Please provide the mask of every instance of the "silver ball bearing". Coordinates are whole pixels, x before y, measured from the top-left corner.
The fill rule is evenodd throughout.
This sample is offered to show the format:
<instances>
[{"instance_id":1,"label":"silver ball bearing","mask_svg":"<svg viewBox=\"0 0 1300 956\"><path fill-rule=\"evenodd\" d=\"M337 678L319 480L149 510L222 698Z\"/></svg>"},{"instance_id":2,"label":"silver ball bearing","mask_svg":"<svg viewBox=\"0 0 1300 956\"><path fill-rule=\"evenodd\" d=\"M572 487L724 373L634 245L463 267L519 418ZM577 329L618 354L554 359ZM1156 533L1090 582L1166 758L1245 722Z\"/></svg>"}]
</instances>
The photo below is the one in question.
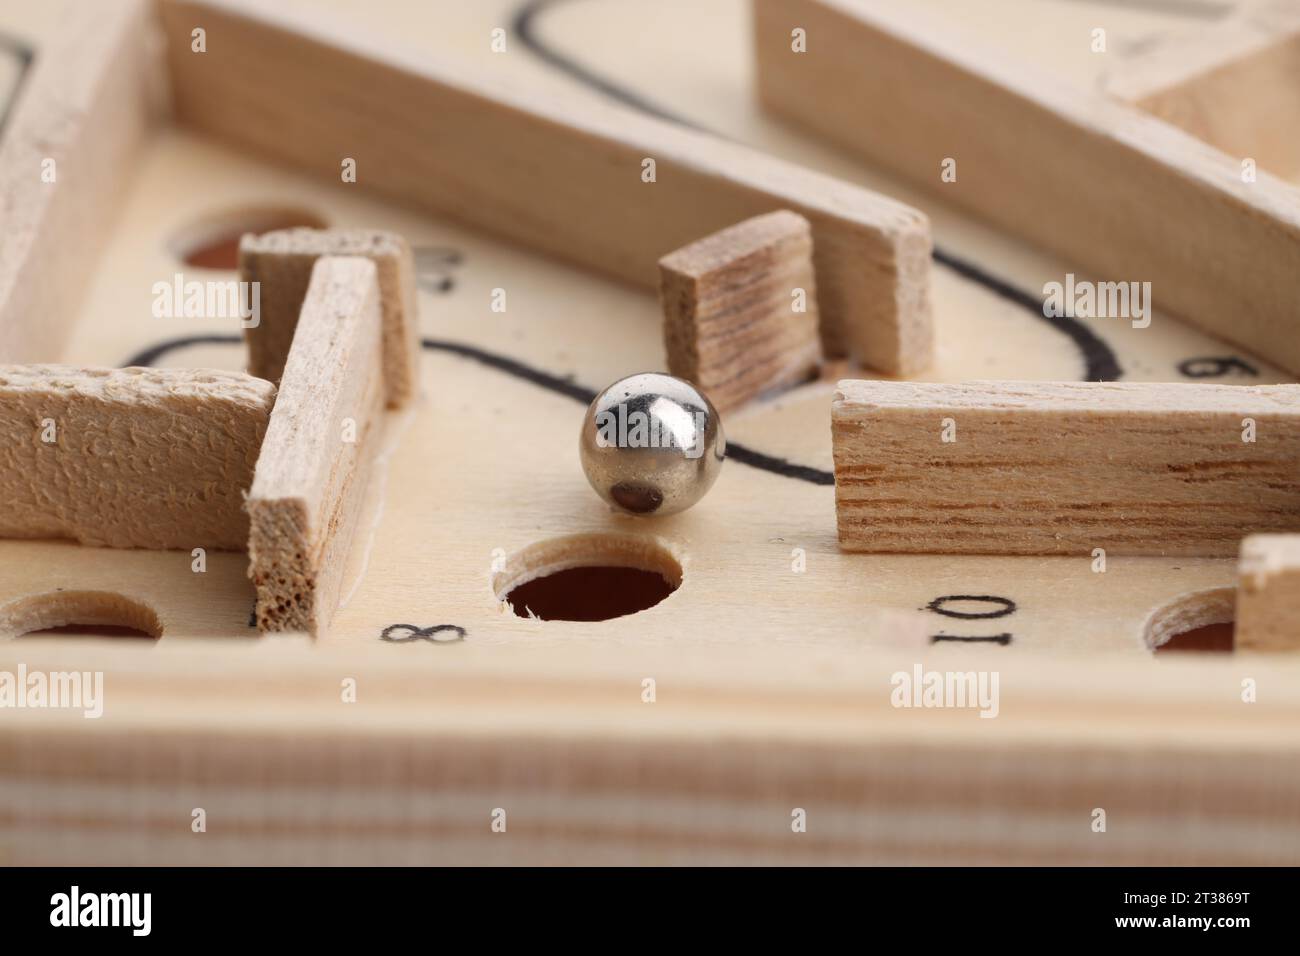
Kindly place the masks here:
<instances>
[{"instance_id":1,"label":"silver ball bearing","mask_svg":"<svg viewBox=\"0 0 1300 956\"><path fill-rule=\"evenodd\" d=\"M669 515L683 511L698 502L715 482L725 456L725 439L719 415L705 395L688 382L665 374L642 373L619 380L597 395L584 416L580 438L580 458L589 483L606 502L626 513L637 515Z\"/></svg>"}]
</instances>

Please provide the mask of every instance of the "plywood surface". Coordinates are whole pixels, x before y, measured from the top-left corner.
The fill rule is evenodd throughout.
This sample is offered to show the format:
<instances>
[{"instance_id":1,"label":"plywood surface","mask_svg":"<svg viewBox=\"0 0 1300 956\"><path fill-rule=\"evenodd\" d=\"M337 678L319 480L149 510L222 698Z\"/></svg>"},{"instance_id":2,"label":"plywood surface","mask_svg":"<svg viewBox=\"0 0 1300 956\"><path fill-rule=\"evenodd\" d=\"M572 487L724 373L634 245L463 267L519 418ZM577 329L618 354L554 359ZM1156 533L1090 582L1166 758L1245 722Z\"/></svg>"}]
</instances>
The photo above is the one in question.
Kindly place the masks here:
<instances>
[{"instance_id":1,"label":"plywood surface","mask_svg":"<svg viewBox=\"0 0 1300 956\"><path fill-rule=\"evenodd\" d=\"M172 248L205 218L252 205L297 206L326 217L331 224L393 228L426 249L455 248L461 262L433 270L452 279L452 290L420 293L423 335L500 355L596 389L617 376L664 363L654 297L381 202L352 185L320 183L174 129L156 134L128 192L120 229L139 240L113 245L94 271L88 303L63 360L118 362L173 338L239 332L218 321L153 319L149 311L152 281L182 270ZM996 595L1013 602L1015 641L1141 649L1141 623L1150 611L1186 591L1232 585L1232 561L1141 560L1130 574L1122 563L1097 576L1084 560L845 556L835 546L831 488L750 468L733 460L701 507L652 529L687 550L687 584L662 607L617 625L619 635L660 634L674 604L725 608L733 627L670 627L677 639L744 643L771 622L794 639L811 643L857 641L849 623L863 605L912 612L947 594ZM426 401L389 431L398 436L370 500L370 528L340 620L339 641L365 643L396 621L457 623L485 640L587 629L597 640L615 628L533 624L500 617L487 578L495 549L508 554L551 535L641 526L609 514L584 484L573 445L581 404L460 355L425 350ZM940 355L925 379L1011 378L1059 380L1083 377L1089 357L1068 334L984 284L942 266L934 271ZM732 124L726 131L860 182L890 182L758 117L750 110L746 36L730 32L747 14L740 4L699 16L689 49L711 46L736 75L709 66L703 95L676 104ZM1158 314L1149 330L1103 318L1079 323L1109 348L1125 380L1187 380L1180 363L1206 381L1265 383L1286 380L1263 360L1231 349ZM830 473L828 407L840 368L829 368L822 381L726 419L729 439L769 455ZM925 201L943 251L1029 296L1070 267ZM596 95L538 62L516 39L507 54L490 54L485 34L509 13L449 4L440 8L443 49L477 66ZM606 43L569 42L580 21L600 38L621 4L563 4L534 25L551 45L578 60L590 48L593 68L616 70ZM162 365L240 368L244 354L234 343L176 348L157 357ZM34 587L43 577L16 549L45 554L54 545L3 542L15 588ZM213 579L204 583L235 625L245 622L246 581ZM399 5L367 28L430 43L417 13ZM104 573L151 575L179 562L168 555L140 553ZM168 609L170 637L193 633L209 610ZM632 88L649 80L631 52L627 71L614 74ZM808 573L791 572L793 549L808 553ZM506 313L489 308L494 287L508 292ZM1064 44L1080 21L1065 15L1057 42ZM937 632L961 621L923 612ZM837 609L799 595L835 594ZM651 41L641 37L631 49L649 57ZM670 84L653 88L669 101L677 90ZM1151 29L1151 17L1142 15L1135 36ZM1100 614L1098 594L1114 595ZM905 200L923 200L889 184ZM516 467L499 467L507 451ZM1025 585L1042 581L1042 597ZM526 475L526 496L515 485Z\"/></svg>"},{"instance_id":2,"label":"plywood surface","mask_svg":"<svg viewBox=\"0 0 1300 956\"><path fill-rule=\"evenodd\" d=\"M1293 715L1277 702L1297 699L1293 667L1265 656L1238 653L1180 665L1150 658L1172 619L1191 626L1230 617L1235 558L1112 557L1100 573L1090 556L1024 557L844 554L836 542L830 415L836 380L864 373L838 360L818 379L725 417L732 456L710 494L693 511L651 523L612 514L587 487L576 454L583 395L629 373L664 367L660 309L653 291L612 281L343 184L272 165L176 126L151 133L123 189L113 242L87 271L87 295L64 350L46 361L243 369L245 355L237 320L154 318L151 289L159 279L235 277L182 264L185 243L242 209L297 209L332 226L396 230L413 245L418 267L423 392L409 409L387 414L333 628L317 642L293 635L257 637L245 557L212 553L199 573L187 551L106 552L65 543L0 540L0 606L60 587L115 590L154 609L164 632L157 644L45 635L0 645L0 665L102 667L123 722L90 732L61 715L25 714L0 740L0 767L25 768L20 788L3 791L4 853L12 860L57 859L129 857L133 834L155 834L156 860L321 860L349 844L258 833L275 814L237 782L214 798L252 822L201 853L158 831L200 799L161 770L137 809L124 803L131 780L92 769L136 753L136 730L167 719L176 753L198 740L215 756L252 739L271 768L275 734L298 736L308 756L270 800L323 799L319 828L356 817L356 779L312 776L358 741L387 739L392 760L462 768L467 783L447 804L446 860L487 859L478 829L481 793L527 794L545 767L515 743L534 733L584 751L585 767L621 765L625 777L703 767L734 739L716 818L764 793L786 834L800 779L823 772L828 794L846 767L861 767L819 852L769 845L756 816L713 859L1078 859L1124 856L1085 843L1097 786L1131 809L1127 860L1297 860ZM527 25L547 50L690 122L918 206L934 223L936 360L917 380L1189 381L1260 385L1290 381L1273 365L1158 313L1145 330L1116 319L1044 320L1041 288L1076 268L759 114L752 97L746 4L663 2L649 18L630 0L540 6ZM646 536L682 567L682 586L654 609L606 623L537 622L511 614L492 585L553 538L590 533ZM381 40L610 108L610 97L529 51L515 27L515 3L350 5L338 1L313 8ZM1050 59L1070 82L1099 83L1103 65L1084 50L1098 16L1110 27L1114 56L1189 22L1185 15L1058 1L1037 20L1016 0L993 0L966 27L1029 61ZM903 713L888 707L888 674L916 661L1013 671L1006 693L1028 695L996 719ZM550 828L507 859L546 859L549 847L583 845L583 828L560 812L585 770L559 760L575 774L534 806ZM662 725L638 696L646 667L693 667L703 691ZM408 859L413 816L392 832L358 824L351 847L380 846L375 859ZM659 802L604 790L592 806L669 817L690 790ZM612 860L645 843L614 831L589 840L589 860ZM947 794L918 816L898 789L890 810L872 794L907 785ZM854 809L875 804L904 836L855 831ZM662 859L688 859L709 840L672 827ZM36 11L4 11L0 26L37 37L50 27ZM337 706L339 681L352 675L379 712ZM1171 781L1170 797L1152 809L1123 780ZM1168 821L1223 809L1197 841ZM22 833L16 822L60 792L68 801ZM241 682L248 707L233 710L217 701L223 682ZM37 756L43 746L90 770L55 772ZM1260 829L1233 802L1267 805L1274 830ZM1257 709L1239 701L1245 678L1264 685ZM507 29L508 52L490 52L490 30ZM972 781L989 789L974 805L957 796ZM97 816L79 809L106 795L110 810ZM198 769L190 783L209 794L214 782ZM770 695L788 694L786 709L767 710ZM756 777L734 769L760 754ZM1137 818L1164 821L1141 838ZM506 311L493 311L494 290L505 290ZM30 835L78 834L50 845ZM948 836L926 843L925 822ZM987 732L968 759L962 746Z\"/></svg>"}]
</instances>

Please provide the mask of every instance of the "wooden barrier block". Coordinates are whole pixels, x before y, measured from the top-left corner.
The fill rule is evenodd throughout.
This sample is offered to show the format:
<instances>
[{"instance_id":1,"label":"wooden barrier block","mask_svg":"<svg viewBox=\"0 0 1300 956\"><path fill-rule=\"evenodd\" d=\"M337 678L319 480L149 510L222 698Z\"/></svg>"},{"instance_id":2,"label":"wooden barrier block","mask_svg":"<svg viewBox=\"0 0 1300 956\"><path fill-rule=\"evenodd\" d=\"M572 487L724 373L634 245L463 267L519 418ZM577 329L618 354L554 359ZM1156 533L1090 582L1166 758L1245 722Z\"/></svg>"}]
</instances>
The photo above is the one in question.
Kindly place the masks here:
<instances>
[{"instance_id":1,"label":"wooden barrier block","mask_svg":"<svg viewBox=\"0 0 1300 956\"><path fill-rule=\"evenodd\" d=\"M1190 384L1006 383L943 384L844 380L831 410L840 546L852 551L1088 555L1097 547L1113 553L1163 555L1235 555L1242 535L1262 531L1300 531L1300 385L1246 387Z\"/></svg>"},{"instance_id":2,"label":"wooden barrier block","mask_svg":"<svg viewBox=\"0 0 1300 956\"><path fill-rule=\"evenodd\" d=\"M818 327L811 227L803 216L783 210L750 219L683 247L660 260L660 289L669 372L701 387L720 411L731 410L766 392L803 381L819 367L822 356Z\"/></svg>"},{"instance_id":3,"label":"wooden barrier block","mask_svg":"<svg viewBox=\"0 0 1300 956\"><path fill-rule=\"evenodd\" d=\"M244 550L250 525L242 507L276 393L271 383L240 373L213 370L81 368L55 365L0 366L0 538L64 538L88 545L122 548Z\"/></svg>"},{"instance_id":4,"label":"wooden barrier block","mask_svg":"<svg viewBox=\"0 0 1300 956\"><path fill-rule=\"evenodd\" d=\"M325 256L315 261L248 499L250 574L257 591L256 618L261 631L303 631L316 635L327 629L337 605L344 563L351 544L382 419L384 389L380 285L376 264L366 258Z\"/></svg>"},{"instance_id":5,"label":"wooden barrier block","mask_svg":"<svg viewBox=\"0 0 1300 956\"><path fill-rule=\"evenodd\" d=\"M330 22L329 17L248 0L168 0L159 5L166 34L176 113L181 122L232 143L339 182L342 158L354 159L358 185L643 287L656 287L658 258L689 242L748 217L788 207L812 222L824 348L831 355L851 354L865 365L894 375L920 371L933 360L933 324L929 293L931 238L928 217L905 204L724 139L586 98L574 99L491 81L436 57L407 55ZM207 29L207 53L192 55L190 33L197 22Z\"/></svg>"},{"instance_id":6,"label":"wooden barrier block","mask_svg":"<svg viewBox=\"0 0 1300 956\"><path fill-rule=\"evenodd\" d=\"M380 230L295 228L242 237L239 250L240 279L260 283L260 323L245 330L251 374L277 382L282 376L315 263L321 256L365 256L376 264L380 292L386 401L389 408L404 406L417 394L420 353L419 322L412 251L404 238L395 233Z\"/></svg>"},{"instance_id":7,"label":"wooden barrier block","mask_svg":"<svg viewBox=\"0 0 1300 956\"><path fill-rule=\"evenodd\" d=\"M0 142L0 363L50 362L60 357L94 269L89 267L101 252L141 153L155 109L155 95L165 82L163 66L152 38L154 5L146 0L117 0L111 3L69 4L57 30L51 31L20 82L15 100L0 105L3 128ZM77 263L73 268L59 269L59 263Z\"/></svg>"},{"instance_id":8,"label":"wooden barrier block","mask_svg":"<svg viewBox=\"0 0 1300 956\"><path fill-rule=\"evenodd\" d=\"M1241 543L1235 634L1236 646L1240 649L1275 651L1300 649L1300 535L1259 534L1246 537Z\"/></svg>"},{"instance_id":9,"label":"wooden barrier block","mask_svg":"<svg viewBox=\"0 0 1300 956\"><path fill-rule=\"evenodd\" d=\"M1260 171L1256 181L1244 182L1240 157L1221 153L1164 121L1095 91L1074 89L999 54L913 4L854 0L754 0L756 73L759 96L764 108L930 190L937 198L964 208L1085 268L1101 280L1151 282L1156 305L1300 375L1300 336L1294 335L1296 298L1300 291L1300 189ZM805 31L806 52L791 50L793 28Z\"/></svg>"}]
</instances>

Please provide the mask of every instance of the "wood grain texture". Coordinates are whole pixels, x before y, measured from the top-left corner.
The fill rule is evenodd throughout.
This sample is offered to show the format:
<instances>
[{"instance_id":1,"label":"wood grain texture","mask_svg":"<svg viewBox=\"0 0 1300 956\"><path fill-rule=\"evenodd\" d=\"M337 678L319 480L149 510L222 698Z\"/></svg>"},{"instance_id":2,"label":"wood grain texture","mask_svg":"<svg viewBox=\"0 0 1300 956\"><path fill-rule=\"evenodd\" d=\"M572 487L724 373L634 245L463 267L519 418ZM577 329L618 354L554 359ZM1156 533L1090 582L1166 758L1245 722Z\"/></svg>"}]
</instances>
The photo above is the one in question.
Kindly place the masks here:
<instances>
[{"instance_id":1,"label":"wood grain texture","mask_svg":"<svg viewBox=\"0 0 1300 956\"><path fill-rule=\"evenodd\" d=\"M1220 555L1236 553L1242 534L1300 529L1300 385L1247 387L1182 384L1005 383L939 384L843 381L832 410L839 540L845 550L1021 554L1088 553L1097 547L1119 554ZM1254 441L1244 441L1247 417L1254 422Z\"/></svg>"},{"instance_id":2,"label":"wood grain texture","mask_svg":"<svg viewBox=\"0 0 1300 956\"><path fill-rule=\"evenodd\" d=\"M1237 559L1127 558L1118 573L1092 574L1078 558L842 553L836 539L833 487L792 480L731 460L702 505L658 523L652 534L680 553L685 584L660 605L639 614L601 623L534 622L502 613L487 580L497 548L504 552L507 571L524 550L573 534L649 533L610 514L586 483L572 446L586 404L452 353L424 350L425 380L433 395L459 399L414 403L409 424L386 429L387 482L375 478L343 591L352 595L321 644L375 644L386 625L454 623L468 628L471 642L511 648L584 642L618 644L727 645L738 658L769 642L845 647L948 634L1014 633L1007 654L1120 652L1141 659L1143 624L1151 610L1190 590L1235 586ZM140 309L84 309L77 329L76 359L113 361L171 333L231 331L226 320L161 329L147 309L150 284L175 270L164 241L169 230L209 215L214 205L239 209L266 195L316 211L338 226L383 228L407 236L415 247L454 247L462 252L453 295L420 290L425 318L436 316L437 334L598 386L640 366L662 348L659 305L639 289L608 283L437 219L310 177L274 169L184 130L152 141L140 188L132 189L121 238L107 249L95 298L123 304L142 297ZM0 540L0 593L5 599L65 588L118 589L155 607L164 625L163 643L220 637L257 669L248 612L255 600L244 554L210 554L207 575L192 574L187 552L103 551L56 542ZM1065 338L959 283L948 283L944 301L950 350L943 373L967 378L995 371L1014 378L1053 368L1066 378L1080 367ZM728 440L829 475L833 466L828 409L836 384L830 376L728 417ZM942 594L1004 594L1019 606L1008 618L963 623L923 609ZM1122 354L1160 372L1188 355L1188 337L1157 325L1134 333ZM243 367L242 343L178 348L160 362ZM510 312L484 322L486 295L507 274L513 288L536 289L526 310L512 291ZM1019 280L1025 277L993 250L990 265ZM1197 349L1216 355L1209 340L1183 330ZM807 555L807 572L791 573L798 549ZM1261 379L1279 374L1260 362ZM503 447L515 465L502 468Z\"/></svg>"},{"instance_id":3,"label":"wood grain texture","mask_svg":"<svg viewBox=\"0 0 1300 956\"><path fill-rule=\"evenodd\" d=\"M247 502L251 525L249 540L250 575L257 590L257 622L261 631L304 631L315 635L327 629L337 604L344 566L353 538L382 421L383 365L380 294L375 263L362 257L325 257L316 260Z\"/></svg>"},{"instance_id":4,"label":"wood grain texture","mask_svg":"<svg viewBox=\"0 0 1300 956\"><path fill-rule=\"evenodd\" d=\"M276 391L270 383L239 373L212 370L102 369L34 365L0 367L0 525L0 536L15 538L63 538L101 547L173 549L214 548L243 550L249 526L242 507Z\"/></svg>"},{"instance_id":5,"label":"wood grain texture","mask_svg":"<svg viewBox=\"0 0 1300 956\"><path fill-rule=\"evenodd\" d=\"M0 139L0 363L58 361L91 272L84 264L93 261L104 244L150 120L153 92L160 84L161 64L149 45L148 0L118 0L112 3L68 3L64 27L36 55ZM81 268L60 269L63 262L82 262Z\"/></svg>"},{"instance_id":6,"label":"wood grain texture","mask_svg":"<svg viewBox=\"0 0 1300 956\"><path fill-rule=\"evenodd\" d=\"M745 653L604 645L494 648L389 646L341 652L284 638L256 650L256 669L210 641L157 647L143 653L63 643L26 650L29 670L104 671L104 718L86 721L78 710L12 710L0 725L0 856L7 862L244 864L745 863L1295 864L1300 858L1300 755L1294 731L1300 705L1300 661L1252 657L1248 669L1269 692L1257 705L1241 702L1239 673L1211 660L1136 660L1095 655L1060 659L930 651L927 655L764 646ZM892 706L893 677L920 661L929 669L1000 672L1000 716L985 720L969 709L911 709ZM17 644L0 645L0 668L13 669ZM206 809L206 833L191 833L193 807ZM1108 812L1105 835L1091 829L1096 806ZM645 677L656 678L656 701L642 701ZM343 701L343 681L356 678L356 703ZM796 807L806 811L806 833L791 828ZM505 833L491 830L496 810L505 812Z\"/></svg>"},{"instance_id":7,"label":"wood grain texture","mask_svg":"<svg viewBox=\"0 0 1300 956\"><path fill-rule=\"evenodd\" d=\"M48 635L0 645L0 668L105 670L106 713L99 722L61 711L0 712L0 860L6 863L859 862L1294 864L1300 860L1296 799L1298 677L1295 658L1242 654L1151 661L1141 635L1150 611L1235 585L1236 559L1119 557L1095 575L1087 558L843 553L836 546L832 489L731 462L703 505L650 531L610 514L588 490L571 449L583 403L452 353L425 350L426 379L453 402L415 403L408 426L387 428L388 481L369 481L373 537L352 596L323 640L258 635L247 619L254 598L244 554L210 553L208 574L192 574L187 552L87 549L65 542L0 540L0 599L8 604L60 588L115 591L155 609L164 634L157 643ZM369 193L265 165L182 128L150 141L116 237L98 265L96 307L82 308L71 361L115 362L170 334L230 332L216 321L167 330L132 300L173 269L167 236L217 209L287 200L339 224L391 228L420 246L457 248L456 294L420 293L440 335L597 387L660 353L658 310L642 289L613 285ZM507 580L559 536L653 535L681 564L682 588L651 610L608 622L540 622L500 613L492 575L500 551ZM704 53L721 83L663 82L664 21L617 3L635 25L602 43L601 11L573 4L571 20L548 28L614 76L638 79L669 107L782 150L815 149L806 138L733 108L745 74L738 6L710 4L674 53ZM941 268L935 290L944 333L939 378L1071 376L1082 366L1066 337ZM731 416L728 438L795 464L830 469L829 378ZM417 34L434 50L482 43L488 26L508 23L510 3L373 4L356 17L396 42ZM897 710L888 705L889 675L923 660L931 667L1002 672L1001 715L984 721L969 711ZM1203 335L1161 322L1112 341L1128 377L1162 375L1190 354L1221 354ZM1023 244L988 242L969 217L947 210L948 225L980 267L1024 289L1040 280ZM925 607L952 593L1003 595L1018 607L994 620L953 620ZM469 634L456 644L381 641L384 626L462 624ZM176 348L159 361L243 364L238 344ZM939 634L1014 633L1012 643L965 648L928 640ZM525 56L487 57L481 59L527 83L547 70ZM484 322L484 300L503 274L511 277L511 311ZM1240 701L1243 673L1260 681L1258 704ZM191 833L191 808L208 807L208 833ZM1108 834L1089 829L1094 806L1109 809ZM1028 17L1009 0L983 0L981 8ZM508 833L489 832L493 807L509 811ZM809 832L792 834L790 810L809 810ZM341 681L358 680L358 704L342 703ZM658 702L642 703L642 680L658 678ZM807 557L806 573L792 573L796 548ZM1279 372L1246 355L1267 382Z\"/></svg>"},{"instance_id":8,"label":"wood grain texture","mask_svg":"<svg viewBox=\"0 0 1300 956\"><path fill-rule=\"evenodd\" d=\"M699 240L660 259L660 299L664 314L664 332L669 372L701 387L720 411L730 411L761 395L808 380L820 366L821 358L811 230L806 218L784 210L753 218ZM803 294L803 311L796 311L795 292Z\"/></svg>"},{"instance_id":9,"label":"wood grain texture","mask_svg":"<svg viewBox=\"0 0 1300 956\"><path fill-rule=\"evenodd\" d=\"M1246 537L1241 543L1240 576L1237 601L1236 644L1238 648L1262 651L1292 651L1300 649L1300 535L1279 535L1261 534Z\"/></svg>"},{"instance_id":10,"label":"wood grain texture","mask_svg":"<svg viewBox=\"0 0 1300 956\"><path fill-rule=\"evenodd\" d=\"M327 25L324 17L292 18L243 0L167 0L162 6L178 118L188 125L339 182L342 160L355 159L358 184L627 281L654 288L657 259L684 244L748 217L781 208L794 209L813 223L825 345L830 354L850 353L872 368L901 374L926 368L933 356L933 335L929 301L930 235L927 217L901 203L714 137L603 104L569 102L482 81L450 64L402 55ZM188 31L200 20L209 32L209 52L191 55ZM643 159L656 161L655 182L642 181Z\"/></svg>"},{"instance_id":11,"label":"wood grain texture","mask_svg":"<svg viewBox=\"0 0 1300 956\"><path fill-rule=\"evenodd\" d=\"M282 375L316 260L322 256L364 256L375 262L380 292L386 404L393 409L408 404L418 393L419 348L419 318L415 290L415 269L410 246L401 235L383 230L298 228L243 236L239 248L240 280L260 283L260 323L244 330L249 352L249 373L278 383Z\"/></svg>"},{"instance_id":12,"label":"wood grain texture","mask_svg":"<svg viewBox=\"0 0 1300 956\"><path fill-rule=\"evenodd\" d=\"M1100 94L1069 88L955 32L951 25L927 18L905 5L864 0L754 0L759 95L765 108L933 191L938 196L1090 269L1101 280L1151 282L1155 306L1246 348L1266 354L1293 373L1300 373L1300 336L1296 335L1295 303L1300 287L1300 189L1262 172L1255 183L1242 182L1241 163L1149 114ZM792 53L790 34L795 26L808 31L808 52ZM957 161L957 181L944 183L939 174L947 157Z\"/></svg>"}]
</instances>

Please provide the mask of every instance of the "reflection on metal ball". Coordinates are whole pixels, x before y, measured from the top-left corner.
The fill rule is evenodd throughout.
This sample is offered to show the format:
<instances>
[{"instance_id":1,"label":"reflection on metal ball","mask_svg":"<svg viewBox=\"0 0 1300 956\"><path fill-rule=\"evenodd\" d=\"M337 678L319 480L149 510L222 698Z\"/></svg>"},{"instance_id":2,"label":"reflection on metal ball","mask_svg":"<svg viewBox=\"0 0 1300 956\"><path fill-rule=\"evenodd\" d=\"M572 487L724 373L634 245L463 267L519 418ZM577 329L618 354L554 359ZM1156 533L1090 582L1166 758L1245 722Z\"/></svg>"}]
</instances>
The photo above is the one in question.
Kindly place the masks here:
<instances>
[{"instance_id":1,"label":"reflection on metal ball","mask_svg":"<svg viewBox=\"0 0 1300 956\"><path fill-rule=\"evenodd\" d=\"M716 480L725 456L725 439L719 415L705 395L688 382L665 374L641 373L615 382L595 397L584 418L580 439L580 456L588 481L601 497L619 510L636 515L668 515L681 512L699 501Z\"/></svg>"}]
</instances>

